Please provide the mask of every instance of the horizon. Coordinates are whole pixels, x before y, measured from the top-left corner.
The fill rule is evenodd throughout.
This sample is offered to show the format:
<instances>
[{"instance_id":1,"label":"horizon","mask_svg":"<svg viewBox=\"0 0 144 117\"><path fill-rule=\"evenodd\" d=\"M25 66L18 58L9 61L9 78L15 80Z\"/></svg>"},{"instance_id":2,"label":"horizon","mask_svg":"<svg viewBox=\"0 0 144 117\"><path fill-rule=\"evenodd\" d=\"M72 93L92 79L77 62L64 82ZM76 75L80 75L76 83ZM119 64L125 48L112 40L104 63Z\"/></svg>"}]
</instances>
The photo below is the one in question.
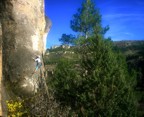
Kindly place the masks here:
<instances>
[{"instance_id":1,"label":"horizon","mask_svg":"<svg viewBox=\"0 0 144 117\"><path fill-rule=\"evenodd\" d=\"M102 14L102 25L103 27L109 25L110 28L105 35L105 37L111 37L112 41L139 40L144 40L144 35L142 35L144 31L144 27L141 25L144 24L144 1L140 0L132 0L134 1L128 0L116 0L118 1L112 0L107 1L103 0L99 1L94 0L96 6L100 11L101 16ZM47 37L47 44L46 48L48 48L54 45L61 45L61 43L59 39L63 33L68 34L76 34L70 27L70 19L71 21L73 15L76 13L78 8L80 8L83 0L76 1L70 0L59 0L47 1L45 0L45 14L49 17L52 22L52 27Z\"/></svg>"}]
</instances>

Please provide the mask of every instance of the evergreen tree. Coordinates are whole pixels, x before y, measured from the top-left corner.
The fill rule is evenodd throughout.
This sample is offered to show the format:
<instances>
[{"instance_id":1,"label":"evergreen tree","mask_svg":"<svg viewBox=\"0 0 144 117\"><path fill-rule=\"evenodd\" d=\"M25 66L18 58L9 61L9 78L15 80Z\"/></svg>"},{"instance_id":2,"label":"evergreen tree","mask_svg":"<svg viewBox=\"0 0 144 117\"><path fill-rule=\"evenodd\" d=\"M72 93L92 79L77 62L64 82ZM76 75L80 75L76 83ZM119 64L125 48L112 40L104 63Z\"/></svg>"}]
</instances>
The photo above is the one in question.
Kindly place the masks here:
<instances>
[{"instance_id":1,"label":"evergreen tree","mask_svg":"<svg viewBox=\"0 0 144 117\"><path fill-rule=\"evenodd\" d=\"M54 79L53 80L54 84L55 94L57 98L63 106L71 107L72 110L80 116L84 116L93 117L97 116L100 117L136 117L136 101L133 89L135 85L135 78L133 74L131 76L128 72L126 63L124 57L119 53L115 53L110 42L106 40L106 41L99 37L88 38L89 45L88 45L81 49L81 61L78 68L74 67L74 64L67 61L60 62L57 67L55 71Z\"/></svg>"},{"instance_id":2,"label":"evergreen tree","mask_svg":"<svg viewBox=\"0 0 144 117\"><path fill-rule=\"evenodd\" d=\"M101 32L106 30L101 27L101 18L98 12L95 14L85 12L91 8L95 11L94 6L90 0L86 0L83 4L81 9L78 10L78 14L76 14L72 23L72 27L75 31L84 33L84 36L88 35L87 39L83 40L81 46L79 46L79 52L81 59L78 65L70 64L67 62L60 62L56 68L54 78L52 83L54 87L56 96L63 106L67 106L71 107L71 110L75 112L78 116L91 117L136 117L136 106L137 102L135 98L134 91L135 81L135 77L134 73L130 74L127 69L127 64L126 66L125 58L119 53L114 52L112 43L110 40L104 39L104 33ZM91 15L98 20L93 20L87 21L92 18ZM89 18L86 16L90 14ZM92 26L93 23L97 25ZM90 5L89 9L86 8Z\"/></svg>"},{"instance_id":3,"label":"evergreen tree","mask_svg":"<svg viewBox=\"0 0 144 117\"><path fill-rule=\"evenodd\" d=\"M86 38L90 36L94 33L94 28L98 29L97 30L97 33L104 33L109 29L108 26L104 28L101 27L101 14L100 16L99 11L100 10L96 9L94 2L93 2L90 0L86 0L82 3L82 7L78 9L77 13L73 15L73 18L70 23L71 25L71 27L73 31L81 33L81 36L84 36Z\"/></svg>"},{"instance_id":4,"label":"evergreen tree","mask_svg":"<svg viewBox=\"0 0 144 117\"><path fill-rule=\"evenodd\" d=\"M56 99L60 101L62 105L73 106L71 105L76 104L72 102L76 100L75 93L75 86L73 86L77 84L75 84L78 80L76 76L76 74L77 74L75 69L74 68L74 63L73 65L72 61L64 59L61 59L58 64L55 70L54 74L54 78L53 78L51 83L50 83L54 88L55 89L56 89L55 93Z\"/></svg>"},{"instance_id":5,"label":"evergreen tree","mask_svg":"<svg viewBox=\"0 0 144 117\"><path fill-rule=\"evenodd\" d=\"M62 34L61 38L58 40L61 41L63 45L65 45L74 44L75 36L71 34L67 35L68 34Z\"/></svg>"},{"instance_id":6,"label":"evergreen tree","mask_svg":"<svg viewBox=\"0 0 144 117\"><path fill-rule=\"evenodd\" d=\"M83 73L81 74L85 74L82 78L82 83L80 91L78 91L82 93L79 95L83 96L84 100L82 98L81 103L85 111L84 111L87 116L110 117L129 117L127 116L135 117L136 115L136 100L134 92L134 87L136 83L135 80L134 74L130 75L128 72L127 65L125 61L125 58L119 53L117 53L113 52L112 43L106 40L103 40L102 36L98 35L100 36L92 37L87 40L88 44L89 45L85 46L85 49L80 50L82 51L82 55L81 68L83 69Z\"/></svg>"}]
</instances>

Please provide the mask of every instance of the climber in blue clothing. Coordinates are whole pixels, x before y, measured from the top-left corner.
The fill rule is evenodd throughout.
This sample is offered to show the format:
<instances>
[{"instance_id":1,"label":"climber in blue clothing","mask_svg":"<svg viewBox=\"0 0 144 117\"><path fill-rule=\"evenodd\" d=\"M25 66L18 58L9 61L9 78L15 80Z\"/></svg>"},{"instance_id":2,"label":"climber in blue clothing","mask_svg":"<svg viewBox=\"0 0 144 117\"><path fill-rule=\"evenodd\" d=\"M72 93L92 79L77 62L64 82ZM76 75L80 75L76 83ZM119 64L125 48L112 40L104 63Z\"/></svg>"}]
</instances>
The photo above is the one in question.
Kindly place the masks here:
<instances>
[{"instance_id":1,"label":"climber in blue clothing","mask_svg":"<svg viewBox=\"0 0 144 117\"><path fill-rule=\"evenodd\" d=\"M36 55L36 57L32 59L36 62L36 66L34 71L33 74L42 66L42 63L39 55Z\"/></svg>"}]
</instances>

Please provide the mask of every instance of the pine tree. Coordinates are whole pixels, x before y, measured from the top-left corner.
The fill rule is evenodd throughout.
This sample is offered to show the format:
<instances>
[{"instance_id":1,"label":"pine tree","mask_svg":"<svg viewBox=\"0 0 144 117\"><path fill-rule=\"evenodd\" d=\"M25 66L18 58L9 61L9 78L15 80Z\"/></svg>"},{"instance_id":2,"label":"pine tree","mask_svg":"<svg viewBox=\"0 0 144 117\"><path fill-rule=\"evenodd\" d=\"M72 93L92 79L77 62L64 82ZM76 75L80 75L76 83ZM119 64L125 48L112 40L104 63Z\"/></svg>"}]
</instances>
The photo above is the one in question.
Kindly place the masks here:
<instances>
[{"instance_id":1,"label":"pine tree","mask_svg":"<svg viewBox=\"0 0 144 117\"><path fill-rule=\"evenodd\" d=\"M71 34L67 35L68 34L62 34L61 38L58 40L61 41L63 45L69 45L74 43L75 38L76 37Z\"/></svg>"},{"instance_id":2,"label":"pine tree","mask_svg":"<svg viewBox=\"0 0 144 117\"><path fill-rule=\"evenodd\" d=\"M58 64L54 72L54 77L51 82L50 85L55 89L55 93L56 99L60 101L62 105L73 106L74 103L75 105L75 102L72 102L76 100L75 94L76 86L74 85L78 84L76 82L78 81L77 72L74 68L74 65L72 61L64 59L61 59Z\"/></svg>"},{"instance_id":3,"label":"pine tree","mask_svg":"<svg viewBox=\"0 0 144 117\"><path fill-rule=\"evenodd\" d=\"M83 4L81 9L78 10L78 14L74 14L74 19L72 22L72 29L78 32L82 32L87 38L83 40L81 44L78 48L79 48L79 52L81 59L77 68L74 64L69 64L65 62L60 62L57 67L55 72L55 76L53 80L54 84L55 92L57 98L63 106L71 107L71 110L75 112L78 116L91 117L136 117L136 113L137 111L136 106L137 102L134 94L135 78L134 73L129 74L127 67L125 59L121 54L113 50L113 46L111 41L107 39L104 39L104 35L105 29L101 27L101 18L98 11L96 15L91 13L89 14L85 12L91 8L95 11L95 7L87 7L95 5L90 5L91 0L86 0ZM91 18L91 14L97 20L90 20L88 22L87 14L90 15L88 19L92 19Z\"/></svg>"},{"instance_id":4,"label":"pine tree","mask_svg":"<svg viewBox=\"0 0 144 117\"><path fill-rule=\"evenodd\" d=\"M89 45L85 46L85 49L81 50L81 61L79 65L81 67L77 68L72 62L64 61L60 62L56 68L53 80L53 84L55 91L55 95L57 99L63 106L67 106L71 108L71 110L80 116L84 116L95 117L95 116L102 117L136 117L136 101L134 93L135 79L134 75L130 75L128 72L126 63L124 57L119 53L115 53L110 42L106 40L106 41L99 37L95 38L88 38Z\"/></svg>"},{"instance_id":5,"label":"pine tree","mask_svg":"<svg viewBox=\"0 0 144 117\"><path fill-rule=\"evenodd\" d=\"M99 11L100 10L96 9L96 7L93 1L89 0L85 0L82 4L82 7L78 9L77 13L73 15L73 18L70 23L71 25L71 27L73 31L81 33L80 35L85 37L86 38L92 35L93 35L94 31L94 27L95 28L99 29L97 31L97 33L103 33L107 30L109 29L108 26L104 28L101 27L101 14L100 16Z\"/></svg>"},{"instance_id":6,"label":"pine tree","mask_svg":"<svg viewBox=\"0 0 144 117\"><path fill-rule=\"evenodd\" d=\"M82 75L85 74L82 78L82 83L81 88L79 92L81 92L82 93L78 95L84 96L82 97L85 98L80 101L84 111L87 116L109 117L129 117L127 116L135 117L136 115L136 101L133 89L134 89L135 83L135 79L134 75L130 75L128 72L127 66L125 60L125 58L119 53L117 53L113 52L112 43L106 40L103 40L102 36L99 35L99 36L88 38L87 42L89 42L87 46L85 46L85 49L82 49L82 56L81 67L83 70Z\"/></svg>"}]
</instances>

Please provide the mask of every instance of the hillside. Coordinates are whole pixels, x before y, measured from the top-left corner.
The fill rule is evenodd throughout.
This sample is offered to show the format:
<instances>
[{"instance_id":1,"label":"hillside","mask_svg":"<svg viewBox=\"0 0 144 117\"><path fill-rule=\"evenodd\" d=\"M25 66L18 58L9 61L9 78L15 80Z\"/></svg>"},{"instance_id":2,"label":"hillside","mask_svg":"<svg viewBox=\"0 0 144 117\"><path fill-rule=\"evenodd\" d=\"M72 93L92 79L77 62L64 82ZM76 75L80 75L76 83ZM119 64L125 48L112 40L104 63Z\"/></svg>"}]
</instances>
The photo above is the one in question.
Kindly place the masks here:
<instances>
[{"instance_id":1,"label":"hillside","mask_svg":"<svg viewBox=\"0 0 144 117\"><path fill-rule=\"evenodd\" d=\"M118 41L113 43L123 52L121 53L124 53L126 55L133 55L131 54L135 55L133 54L139 55L143 55L144 53L144 40L142 41L143 40L139 41Z\"/></svg>"},{"instance_id":2,"label":"hillside","mask_svg":"<svg viewBox=\"0 0 144 117\"><path fill-rule=\"evenodd\" d=\"M47 49L45 56L45 60L46 64L53 64L58 62L59 60L59 59L63 58L74 59L76 60L78 56L75 51L76 47L72 46L66 46L63 45L59 46L54 46L50 48L52 49ZM144 40L142 41L116 41L114 42L115 48L116 49L120 50L127 58L128 56L128 61L129 59L129 58L133 56L133 57L137 58L138 57L139 59L143 59L144 55Z\"/></svg>"},{"instance_id":3,"label":"hillside","mask_svg":"<svg viewBox=\"0 0 144 117\"><path fill-rule=\"evenodd\" d=\"M59 60L63 59L67 59L72 60L76 62L78 61L78 57L79 58L77 53L75 52L73 51L75 51L75 47L65 46L60 46L56 47L52 47L51 49L47 49L44 59L46 67L46 70L50 72L51 75L51 73L54 69L56 65L59 61Z\"/></svg>"},{"instance_id":4,"label":"hillside","mask_svg":"<svg viewBox=\"0 0 144 117\"><path fill-rule=\"evenodd\" d=\"M138 79L138 86L140 90L144 90L144 41L118 41L120 42L115 42L115 44L126 57L126 58L129 68L134 68L138 73L139 71L138 76L139 74Z\"/></svg>"},{"instance_id":5,"label":"hillside","mask_svg":"<svg viewBox=\"0 0 144 117\"><path fill-rule=\"evenodd\" d=\"M114 49L117 51L121 51L126 58L127 65L130 71L134 69L136 71L137 75L137 85L135 89L136 93L136 97L137 97L139 103L138 108L138 113L139 117L140 117L144 116L144 111L143 113L144 107L144 41L116 41L118 42L114 42ZM50 49L47 49L47 50L46 54L44 58L46 68L49 77L53 76L53 72L57 64L60 60L61 59L68 59L72 60L78 65L79 58L80 58L77 52L77 47L71 46L73 47L67 46L63 46L63 45L61 46L55 46Z\"/></svg>"},{"instance_id":6,"label":"hillside","mask_svg":"<svg viewBox=\"0 0 144 117\"><path fill-rule=\"evenodd\" d=\"M141 89L139 90L144 90L144 40L140 40L142 41L115 41L114 43L115 47L114 49L122 52L126 58L129 69L134 68L138 73L138 86L137 88ZM53 71L56 65L60 59L69 59L74 61L77 62L79 58L79 55L77 53L77 47L73 46L62 45L60 46L53 46L51 49L47 49L45 57L45 62L47 71Z\"/></svg>"}]
</instances>

